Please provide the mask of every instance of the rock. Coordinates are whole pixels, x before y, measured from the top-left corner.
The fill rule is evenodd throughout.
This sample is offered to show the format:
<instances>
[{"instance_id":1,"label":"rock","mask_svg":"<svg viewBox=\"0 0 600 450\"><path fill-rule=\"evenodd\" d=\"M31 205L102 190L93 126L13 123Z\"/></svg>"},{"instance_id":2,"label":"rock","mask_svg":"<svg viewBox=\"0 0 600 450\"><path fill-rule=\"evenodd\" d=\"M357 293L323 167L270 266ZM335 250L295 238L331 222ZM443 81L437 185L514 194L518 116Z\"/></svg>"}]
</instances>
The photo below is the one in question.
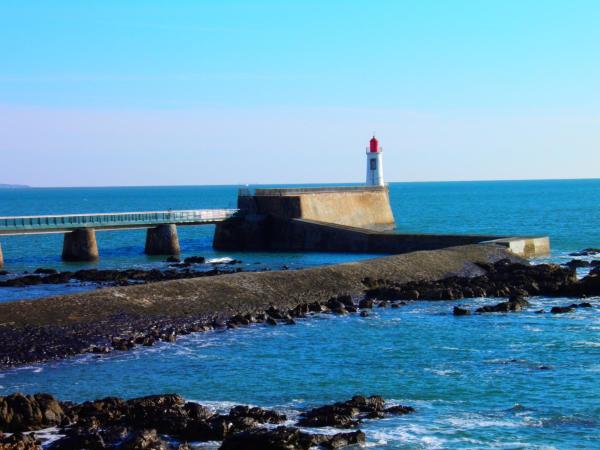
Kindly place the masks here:
<instances>
[{"instance_id":1,"label":"rock","mask_svg":"<svg viewBox=\"0 0 600 450\"><path fill-rule=\"evenodd\" d=\"M170 447L168 443L157 435L156 430L143 430L134 432L124 440L119 448L122 450L168 450Z\"/></svg>"},{"instance_id":2,"label":"rock","mask_svg":"<svg viewBox=\"0 0 600 450\"><path fill-rule=\"evenodd\" d=\"M366 397L362 396L356 396L345 402L340 402L312 409L301 414L298 424L299 426L314 427L322 427L329 426L334 427L349 428L356 427L363 418L371 417L380 413L385 413L385 402L383 398L379 396Z\"/></svg>"},{"instance_id":3,"label":"rock","mask_svg":"<svg viewBox=\"0 0 600 450\"><path fill-rule=\"evenodd\" d=\"M268 316L269 316L275 319L281 320L285 318L286 318L284 314L276 308L272 306L265 312Z\"/></svg>"},{"instance_id":4,"label":"rock","mask_svg":"<svg viewBox=\"0 0 600 450\"><path fill-rule=\"evenodd\" d=\"M573 269L578 268L589 267L590 263L587 261L583 260L573 259L565 264L565 266L566 266Z\"/></svg>"},{"instance_id":5,"label":"rock","mask_svg":"<svg viewBox=\"0 0 600 450\"><path fill-rule=\"evenodd\" d=\"M600 260L594 260L590 262L590 266L593 267L600 267Z\"/></svg>"},{"instance_id":6,"label":"rock","mask_svg":"<svg viewBox=\"0 0 600 450\"><path fill-rule=\"evenodd\" d=\"M174 394L162 395L149 396L130 400L126 402L128 409L128 414L127 423L139 429L154 429L161 434L178 435L185 433L187 427L188 417L188 413L185 407L186 403L181 396Z\"/></svg>"},{"instance_id":7,"label":"rock","mask_svg":"<svg viewBox=\"0 0 600 450\"><path fill-rule=\"evenodd\" d=\"M203 264L207 261L206 260L204 257L200 256L193 256L191 257L185 258L184 261L185 264Z\"/></svg>"},{"instance_id":8,"label":"rock","mask_svg":"<svg viewBox=\"0 0 600 450\"><path fill-rule=\"evenodd\" d=\"M516 312L521 311L530 304L524 297L518 296L511 296L508 301L499 303L495 305L488 305L481 307L476 310L477 313L502 312Z\"/></svg>"},{"instance_id":9,"label":"rock","mask_svg":"<svg viewBox=\"0 0 600 450\"><path fill-rule=\"evenodd\" d=\"M266 324L271 326L275 326L277 325L277 321L272 317L270 316L269 315L265 321Z\"/></svg>"},{"instance_id":10,"label":"rock","mask_svg":"<svg viewBox=\"0 0 600 450\"><path fill-rule=\"evenodd\" d=\"M242 406L241 405L235 407L230 410L229 417L249 417L255 420L260 423L265 424L279 424L284 422L288 419L286 416L277 412L256 407Z\"/></svg>"},{"instance_id":11,"label":"rock","mask_svg":"<svg viewBox=\"0 0 600 450\"><path fill-rule=\"evenodd\" d=\"M108 447L101 433L96 429L82 428L68 429L67 435L54 442L50 447L51 450L103 450L108 448Z\"/></svg>"},{"instance_id":12,"label":"rock","mask_svg":"<svg viewBox=\"0 0 600 450\"><path fill-rule=\"evenodd\" d=\"M600 249L598 248L587 248L578 252L574 252L569 254L569 256L593 256L599 254L600 254Z\"/></svg>"},{"instance_id":13,"label":"rock","mask_svg":"<svg viewBox=\"0 0 600 450\"><path fill-rule=\"evenodd\" d=\"M360 309L369 309L373 308L374 304L373 300L369 298L365 298L360 300L358 305Z\"/></svg>"},{"instance_id":14,"label":"rock","mask_svg":"<svg viewBox=\"0 0 600 450\"><path fill-rule=\"evenodd\" d=\"M397 405L385 409L384 412L391 415L403 415L415 412L415 410L413 407L401 405Z\"/></svg>"},{"instance_id":15,"label":"rock","mask_svg":"<svg viewBox=\"0 0 600 450\"><path fill-rule=\"evenodd\" d=\"M33 434L29 434L15 433L10 436L5 436L0 432L0 450L42 450L41 442L37 440Z\"/></svg>"},{"instance_id":16,"label":"rock","mask_svg":"<svg viewBox=\"0 0 600 450\"><path fill-rule=\"evenodd\" d=\"M554 308L553 306L550 312L554 314L558 314L574 312L575 310L575 308L571 306L560 307L556 306Z\"/></svg>"},{"instance_id":17,"label":"rock","mask_svg":"<svg viewBox=\"0 0 600 450\"><path fill-rule=\"evenodd\" d=\"M405 300L418 300L420 297L420 292L417 290L413 289L411 290L402 291L402 293L401 298Z\"/></svg>"},{"instance_id":18,"label":"rock","mask_svg":"<svg viewBox=\"0 0 600 450\"><path fill-rule=\"evenodd\" d=\"M39 268L34 271L34 274L38 274L51 275L56 274L59 272L57 270L49 268Z\"/></svg>"},{"instance_id":19,"label":"rock","mask_svg":"<svg viewBox=\"0 0 600 450\"><path fill-rule=\"evenodd\" d=\"M88 423L96 421L105 426L118 423L128 415L128 407L125 401L116 397L106 397L107 398L82 403L73 407L73 411L77 418L79 423L84 422Z\"/></svg>"},{"instance_id":20,"label":"rock","mask_svg":"<svg viewBox=\"0 0 600 450\"><path fill-rule=\"evenodd\" d=\"M11 432L20 432L40 429L55 426L64 425L70 422L70 419L60 403L53 397L47 394L24 395L20 393L16 393L5 397L0 397L0 431Z\"/></svg>"},{"instance_id":21,"label":"rock","mask_svg":"<svg viewBox=\"0 0 600 450\"><path fill-rule=\"evenodd\" d=\"M310 312L318 313L325 312L327 309L327 307L323 305L318 302L312 302L314 303L310 303L308 306Z\"/></svg>"},{"instance_id":22,"label":"rock","mask_svg":"<svg viewBox=\"0 0 600 450\"><path fill-rule=\"evenodd\" d=\"M175 256L170 256L166 258L165 262L170 263L180 263L180 258Z\"/></svg>"},{"instance_id":23,"label":"rock","mask_svg":"<svg viewBox=\"0 0 600 450\"><path fill-rule=\"evenodd\" d=\"M360 316L363 317L369 317L370 315L368 311L364 311L364 310L360 312Z\"/></svg>"},{"instance_id":24,"label":"rock","mask_svg":"<svg viewBox=\"0 0 600 450\"><path fill-rule=\"evenodd\" d=\"M308 450L312 444L306 433L302 433L297 429L282 426L274 429L267 429L263 428L253 429L232 435L226 438L221 445L220 450Z\"/></svg>"},{"instance_id":25,"label":"rock","mask_svg":"<svg viewBox=\"0 0 600 450\"><path fill-rule=\"evenodd\" d=\"M469 310L461 308L457 306L454 306L453 311L453 315L458 316L463 316L470 315L471 313Z\"/></svg>"},{"instance_id":26,"label":"rock","mask_svg":"<svg viewBox=\"0 0 600 450\"><path fill-rule=\"evenodd\" d=\"M333 311L341 309L345 309L345 304L336 298L330 298L327 303L327 307Z\"/></svg>"},{"instance_id":27,"label":"rock","mask_svg":"<svg viewBox=\"0 0 600 450\"><path fill-rule=\"evenodd\" d=\"M326 449L337 449L357 445L365 444L366 440L366 435L360 430L346 433L340 433L332 435L311 435L305 436L305 439L311 439L312 446L319 446Z\"/></svg>"}]
</instances>

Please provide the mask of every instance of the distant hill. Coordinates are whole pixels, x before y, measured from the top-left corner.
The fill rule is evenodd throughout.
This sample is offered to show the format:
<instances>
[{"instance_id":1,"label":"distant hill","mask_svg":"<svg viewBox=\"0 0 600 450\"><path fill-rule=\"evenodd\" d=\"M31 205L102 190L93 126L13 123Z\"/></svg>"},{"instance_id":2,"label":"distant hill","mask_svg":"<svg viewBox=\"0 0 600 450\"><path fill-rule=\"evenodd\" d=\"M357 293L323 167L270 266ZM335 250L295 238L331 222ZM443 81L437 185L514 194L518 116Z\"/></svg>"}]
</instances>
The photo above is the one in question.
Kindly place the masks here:
<instances>
[{"instance_id":1,"label":"distant hill","mask_svg":"<svg viewBox=\"0 0 600 450\"><path fill-rule=\"evenodd\" d=\"M1 184L0 182L0 189L4 189L19 188L28 188L31 187L26 185L10 184Z\"/></svg>"}]
</instances>

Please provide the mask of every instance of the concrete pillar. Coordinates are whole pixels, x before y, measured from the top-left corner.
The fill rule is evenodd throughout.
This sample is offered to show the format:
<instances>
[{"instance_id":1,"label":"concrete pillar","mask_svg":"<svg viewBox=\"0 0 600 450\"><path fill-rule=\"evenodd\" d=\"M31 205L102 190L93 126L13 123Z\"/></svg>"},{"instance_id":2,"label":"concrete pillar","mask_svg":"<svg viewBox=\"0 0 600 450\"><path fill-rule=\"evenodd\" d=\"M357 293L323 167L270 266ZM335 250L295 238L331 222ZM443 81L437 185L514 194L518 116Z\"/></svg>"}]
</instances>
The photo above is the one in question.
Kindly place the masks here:
<instances>
[{"instance_id":1,"label":"concrete pillar","mask_svg":"<svg viewBox=\"0 0 600 450\"><path fill-rule=\"evenodd\" d=\"M0 268L3 267L4 263L2 250L1 243L0 245Z\"/></svg>"},{"instance_id":2,"label":"concrete pillar","mask_svg":"<svg viewBox=\"0 0 600 450\"><path fill-rule=\"evenodd\" d=\"M64 235L64 242L63 246L62 259L66 261L82 262L89 261L94 261L98 259L99 255L94 228L86 228L84 229L77 229Z\"/></svg>"},{"instance_id":3,"label":"concrete pillar","mask_svg":"<svg viewBox=\"0 0 600 450\"><path fill-rule=\"evenodd\" d=\"M180 252L180 248L176 225L172 224L164 224L147 230L147 234L145 248L145 253L149 255L178 255Z\"/></svg>"}]
</instances>

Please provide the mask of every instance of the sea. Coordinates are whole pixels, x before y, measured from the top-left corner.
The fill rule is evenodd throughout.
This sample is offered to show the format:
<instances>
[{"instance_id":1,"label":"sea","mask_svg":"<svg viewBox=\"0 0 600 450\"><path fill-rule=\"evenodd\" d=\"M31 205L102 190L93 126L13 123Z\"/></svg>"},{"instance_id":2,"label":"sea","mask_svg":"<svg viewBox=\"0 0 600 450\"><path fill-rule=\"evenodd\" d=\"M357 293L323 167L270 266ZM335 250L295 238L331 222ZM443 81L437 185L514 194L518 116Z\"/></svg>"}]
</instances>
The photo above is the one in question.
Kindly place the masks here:
<instances>
[{"instance_id":1,"label":"sea","mask_svg":"<svg viewBox=\"0 0 600 450\"><path fill-rule=\"evenodd\" d=\"M268 327L257 325L235 330L188 335L172 343L99 357L88 355L62 361L27 366L0 372L0 396L17 391L28 393L48 392L63 400L80 401L112 395L127 397L173 392L221 411L240 403L279 409L293 419L301 409L349 398L355 394L382 395L391 403L415 406L415 414L365 422L360 426L367 435L367 449L600 449L600 298L588 299L594 307L569 314L538 314L534 311L572 303L572 299L535 297L526 312L453 317L453 305L473 307L494 303L495 299L476 298L459 301L417 301L396 309L376 308L369 317L325 315L298 321L296 326ZM390 183L390 197L399 232L522 235L550 235L552 255L533 261L564 263L574 258L568 254L589 247L600 247L600 179L580 180L407 183ZM185 187L69 188L0 189L0 216L74 213L117 212L235 207L238 186L193 186ZM65 264L60 259L62 235L0 237L8 276L42 267L71 270L82 268L166 267L165 259L143 255L144 230L97 232L101 260L94 264ZM297 269L369 258L376 255L297 253L255 253L217 252L211 248L213 226L191 226L178 229L183 255L239 259L246 270L268 267ZM0 289L0 303L96 288L92 286L54 286ZM218 449L218 443L204 443L197 448ZM579 269L579 276L586 276L586 269Z\"/></svg>"}]
</instances>

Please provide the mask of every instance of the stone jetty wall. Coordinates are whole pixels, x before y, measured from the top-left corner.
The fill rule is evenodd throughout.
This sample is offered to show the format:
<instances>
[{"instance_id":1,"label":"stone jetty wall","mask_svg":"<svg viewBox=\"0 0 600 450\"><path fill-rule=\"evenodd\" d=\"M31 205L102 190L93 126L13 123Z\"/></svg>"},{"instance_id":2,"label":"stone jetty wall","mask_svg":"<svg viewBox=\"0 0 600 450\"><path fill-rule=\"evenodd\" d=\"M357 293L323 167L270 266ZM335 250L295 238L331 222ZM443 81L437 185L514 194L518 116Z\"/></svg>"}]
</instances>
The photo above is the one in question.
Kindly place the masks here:
<instances>
[{"instance_id":1,"label":"stone jetty wall","mask_svg":"<svg viewBox=\"0 0 600 450\"><path fill-rule=\"evenodd\" d=\"M26 326L62 326L71 324L94 323L120 315L162 318L213 316L227 317L238 314L250 313L273 306L280 308L291 308L303 302L326 301L330 298L341 295L363 295L365 288L364 278L393 280L399 282L436 280L451 276L476 276L482 274L482 269L475 263L492 263L504 258L509 258L515 261L524 261L505 250L493 245L470 245L434 251L424 251L378 258L364 261L293 271L245 272L215 277L178 280L135 286L110 288L89 292L35 300L0 304L0 338L3 329Z\"/></svg>"},{"instance_id":2,"label":"stone jetty wall","mask_svg":"<svg viewBox=\"0 0 600 450\"><path fill-rule=\"evenodd\" d=\"M217 224L213 244L216 249L227 251L300 251L398 254L416 251L437 249L488 242L504 247L519 256L528 257L544 256L550 252L549 238L543 236L525 237L514 237L483 235L416 234L394 232L395 223L389 201L388 187L352 187L341 187L272 189L258 189L253 193L241 193L237 200L241 214L236 218Z\"/></svg>"}]
</instances>

